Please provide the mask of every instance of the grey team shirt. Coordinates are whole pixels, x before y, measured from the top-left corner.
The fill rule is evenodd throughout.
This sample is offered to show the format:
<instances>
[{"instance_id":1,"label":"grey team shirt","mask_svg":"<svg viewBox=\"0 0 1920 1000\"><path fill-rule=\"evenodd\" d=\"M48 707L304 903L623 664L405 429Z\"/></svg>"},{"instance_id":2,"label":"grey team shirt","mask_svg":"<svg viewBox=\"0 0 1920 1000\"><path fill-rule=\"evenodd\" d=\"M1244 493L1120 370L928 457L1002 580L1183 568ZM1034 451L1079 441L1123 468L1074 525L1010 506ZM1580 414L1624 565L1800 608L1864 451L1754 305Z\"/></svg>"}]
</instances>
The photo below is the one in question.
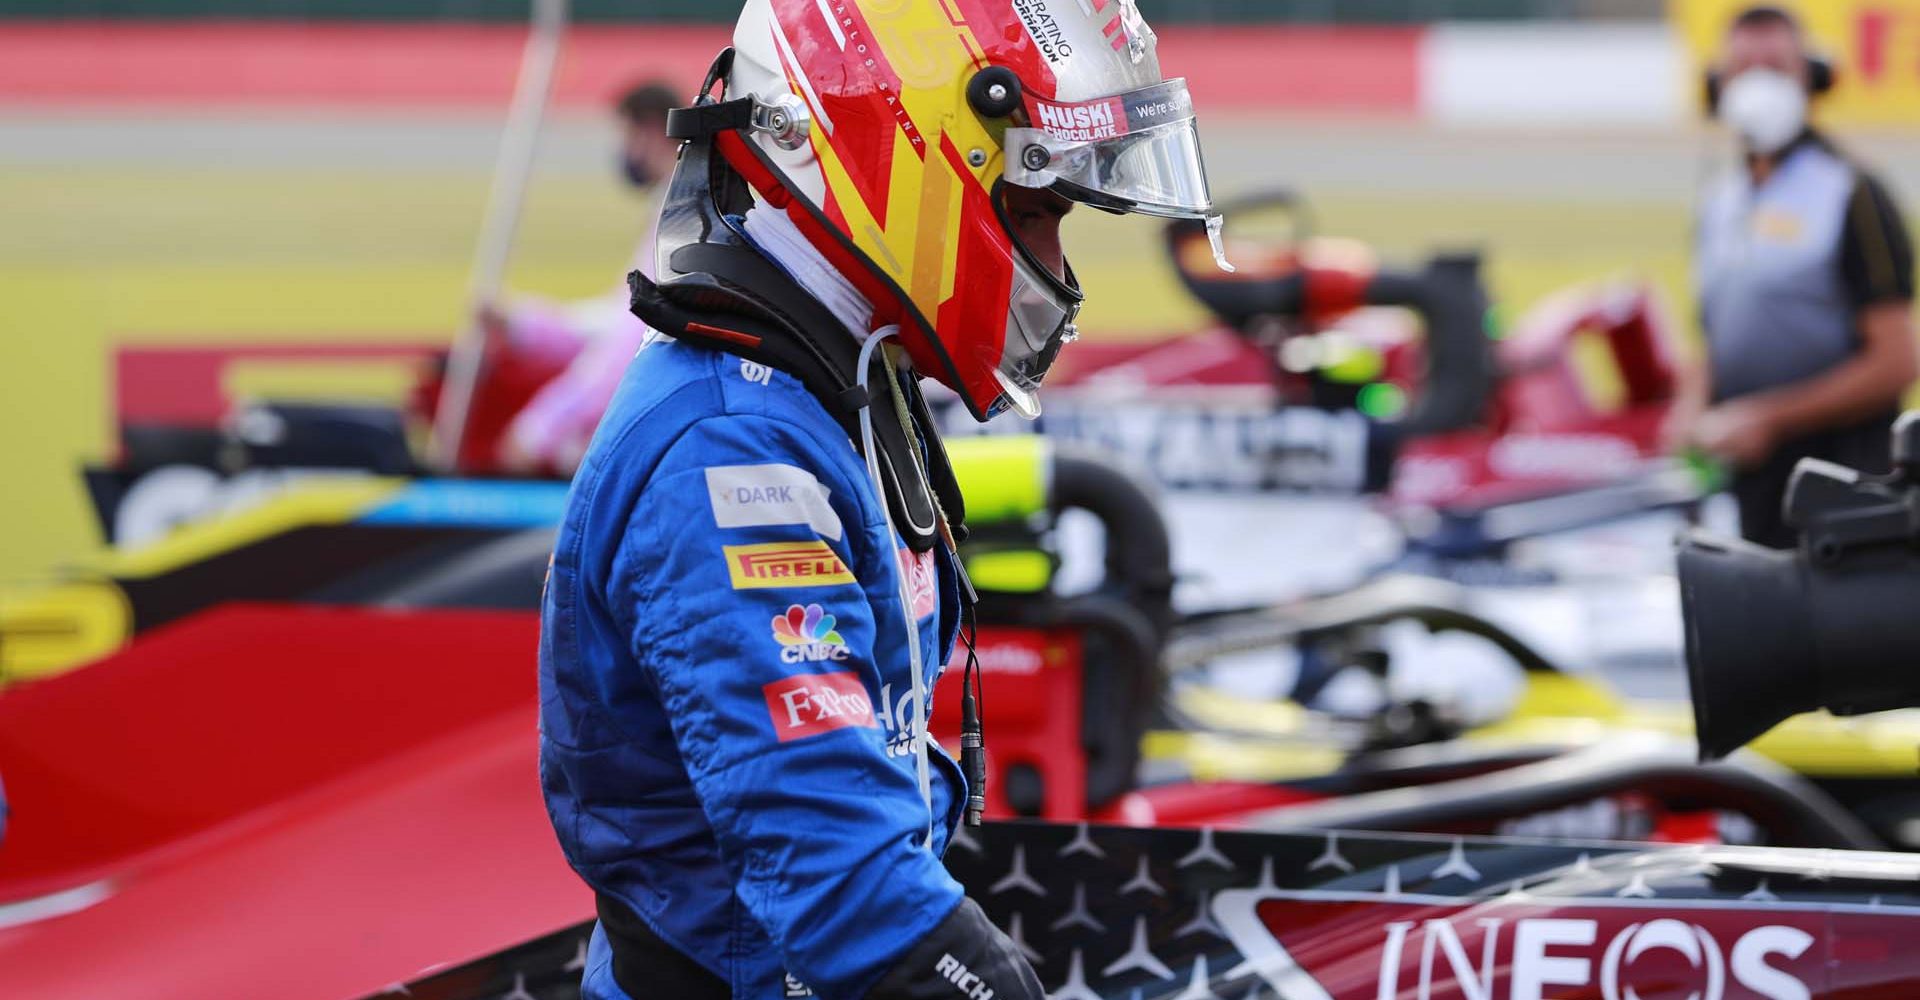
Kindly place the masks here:
<instances>
[{"instance_id":1,"label":"grey team shirt","mask_svg":"<svg viewBox=\"0 0 1920 1000\"><path fill-rule=\"evenodd\" d=\"M1911 300L1913 293L1912 249L1898 211L1882 187L1818 138L1799 141L1764 184L1756 187L1743 163L1709 186L1699 210L1696 252L1697 288L1717 400L1732 398L1812 378L1846 360L1859 346L1857 315L1862 308L1885 302Z\"/></svg>"}]
</instances>

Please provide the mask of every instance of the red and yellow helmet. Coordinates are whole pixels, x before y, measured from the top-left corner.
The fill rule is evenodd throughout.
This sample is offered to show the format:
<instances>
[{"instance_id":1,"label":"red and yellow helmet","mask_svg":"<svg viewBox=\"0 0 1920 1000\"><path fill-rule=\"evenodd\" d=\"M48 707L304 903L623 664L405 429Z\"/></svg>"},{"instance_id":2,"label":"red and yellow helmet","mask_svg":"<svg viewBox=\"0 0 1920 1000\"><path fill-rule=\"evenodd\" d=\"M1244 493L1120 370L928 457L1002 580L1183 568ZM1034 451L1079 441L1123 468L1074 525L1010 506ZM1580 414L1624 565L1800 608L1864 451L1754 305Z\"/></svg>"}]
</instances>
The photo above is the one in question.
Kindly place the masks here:
<instances>
[{"instance_id":1,"label":"red and yellow helmet","mask_svg":"<svg viewBox=\"0 0 1920 1000\"><path fill-rule=\"evenodd\" d=\"M1058 277L1015 238L1001 197L1004 185L1050 189L1066 198L1111 211L1215 221L1185 81L1162 79L1154 35L1131 0L749 0L737 26L727 99L753 98L753 127L719 136L718 149L766 202L783 210L876 307L875 327L896 322L915 367L955 390L982 421L1008 408L1038 414L1037 389L1063 343L1071 340L1082 296L1070 268Z\"/></svg>"}]
</instances>

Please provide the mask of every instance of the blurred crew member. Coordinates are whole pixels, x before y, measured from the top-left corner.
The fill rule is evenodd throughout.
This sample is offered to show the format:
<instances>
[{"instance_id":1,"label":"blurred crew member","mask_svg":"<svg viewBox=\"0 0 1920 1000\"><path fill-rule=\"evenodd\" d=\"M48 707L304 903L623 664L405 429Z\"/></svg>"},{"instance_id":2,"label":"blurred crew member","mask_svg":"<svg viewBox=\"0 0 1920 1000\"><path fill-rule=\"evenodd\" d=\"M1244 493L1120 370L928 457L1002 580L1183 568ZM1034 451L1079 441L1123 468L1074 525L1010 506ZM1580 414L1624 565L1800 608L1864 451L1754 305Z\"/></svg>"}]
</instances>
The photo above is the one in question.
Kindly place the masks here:
<instances>
[{"instance_id":1,"label":"blurred crew member","mask_svg":"<svg viewBox=\"0 0 1920 1000\"><path fill-rule=\"evenodd\" d=\"M622 284L604 294L568 304L534 296L517 296L506 303L482 303L480 320L498 348L567 365L566 370L541 389L514 418L502 440L500 460L506 468L520 472L572 473L622 374L642 342L647 328L630 311L628 289ZM678 145L664 134L667 111L685 102L664 83L650 82L631 87L615 104L621 128L619 163L621 178L644 192L672 171ZM653 239L650 231L636 252L632 266L651 271Z\"/></svg>"},{"instance_id":2,"label":"blurred crew member","mask_svg":"<svg viewBox=\"0 0 1920 1000\"><path fill-rule=\"evenodd\" d=\"M1808 125L1808 101L1831 87L1833 69L1810 51L1799 22L1781 8L1757 5L1735 18L1707 86L1712 112L1735 133L1744 161L1708 188L1698 216L1696 269L1707 358L1687 375L1668 435L1675 446L1694 446L1730 465L1745 537L1761 544L1787 548L1796 541L1781 512L1786 482L1799 458L1816 456L1858 468L1885 468L1891 422L1917 370L1911 316L1915 261L1901 213L1882 185Z\"/></svg>"},{"instance_id":3,"label":"blurred crew member","mask_svg":"<svg viewBox=\"0 0 1920 1000\"><path fill-rule=\"evenodd\" d=\"M629 368L574 479L544 598L540 664L543 785L553 825L570 863L597 894L599 916L582 984L588 1000L770 1000L814 996L835 1000L1044 1000L1020 952L949 875L941 859L976 787L926 734L933 689L961 628L963 587L952 543L965 511L918 385L928 377L951 389L980 421L1010 409L1037 414L1040 382L1073 332L1082 294L1062 252L1059 224L1076 201L1122 212L1205 219L1212 210L1185 83L1163 80L1153 35L1130 0L1092 7L1057 2L1043 25L1029 26L1025 0L970 0L962 24L933 4L838 0L832 5L751 0L697 107L670 115L669 130L686 142L663 202L656 275L633 275L633 308L655 332Z\"/></svg>"}]
</instances>

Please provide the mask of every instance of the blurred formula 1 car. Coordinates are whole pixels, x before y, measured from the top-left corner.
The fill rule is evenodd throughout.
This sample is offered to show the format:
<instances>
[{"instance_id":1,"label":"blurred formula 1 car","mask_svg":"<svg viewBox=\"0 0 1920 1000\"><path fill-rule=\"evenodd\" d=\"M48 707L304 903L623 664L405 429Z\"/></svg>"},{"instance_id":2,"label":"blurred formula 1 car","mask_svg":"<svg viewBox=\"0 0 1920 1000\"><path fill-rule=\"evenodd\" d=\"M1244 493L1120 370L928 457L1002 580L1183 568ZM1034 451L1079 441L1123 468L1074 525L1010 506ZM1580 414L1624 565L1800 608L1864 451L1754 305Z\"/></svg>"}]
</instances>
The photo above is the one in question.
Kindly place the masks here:
<instances>
[{"instance_id":1,"label":"blurred formula 1 car","mask_svg":"<svg viewBox=\"0 0 1920 1000\"><path fill-rule=\"evenodd\" d=\"M1621 284L1576 288L1551 297L1494 341L1476 257L1444 256L1415 272L1382 268L1366 247L1300 235L1234 239L1238 274L1214 273L1204 230L1175 225L1168 229L1169 254L1184 283L1221 321L1216 328L1151 344L1077 343L1049 382L1048 409L1036 429L1056 438L1089 442L1136 462L1162 484L1190 492L1380 494L1416 547L1448 556L1495 555L1514 540L1698 499L1699 478L1660 456L1658 435L1673 388L1671 331L1650 288ZM249 413L221 379L216 353L134 348L120 352L123 461L91 481L109 539L128 540L270 485L257 476L214 497L181 476L140 483L177 453L200 454L220 445L219 422ZM374 350L269 348L243 352L254 367L321 352L336 360L406 362L419 376L405 408L308 408L292 423L258 415L235 430L259 451L298 451L313 464L407 473L423 471L406 434L368 435L367 430L423 432L439 415L448 366L437 348L400 346ZM467 476L513 475L500 462L502 436L521 407L557 372L556 361L486 339L476 351L456 469ZM1236 218L1255 230L1272 211L1304 212L1293 195L1274 195L1235 205ZM188 407L159 397L153 386L179 386L172 397L199 399ZM972 420L953 420L949 433L980 433Z\"/></svg>"},{"instance_id":2,"label":"blurred formula 1 car","mask_svg":"<svg viewBox=\"0 0 1920 1000\"><path fill-rule=\"evenodd\" d=\"M94 487L115 524L157 471L204 474L177 494L230 488L232 475L276 478L261 501L163 535L69 578L0 627L7 668L48 675L109 652L104 662L0 696L0 762L16 811L0 854L0 947L32 967L31 996L224 995L344 996L394 987L480 992L500 971L504 995L565 971L467 967L428 983L415 974L539 937L539 948L570 950L582 893L557 863L531 784L529 657L537 586L565 486L549 481L415 479L405 421L391 409L242 402L210 422L146 435L126 455L145 476L102 471ZM1499 635L1432 592L1362 594L1344 607L1321 602L1194 621L1173 614L1164 529L1150 499L1107 466L1015 439L978 442L969 463L980 532L965 556L991 598L983 613L995 815L1280 831L1327 827L1442 835L1449 840L1279 835L1213 850L1071 826L1027 843L996 830L977 841L985 865L962 875L1054 962L1047 975L1063 997L1204 996L1203 989L1250 986L1248 962L1271 963L1255 925L1195 898L1238 951L1182 952L1148 913L1136 919L1074 863L1040 867L1018 851L1131 859L1121 896L1234 887L1212 874L1187 882L1181 861L1262 852L1275 864L1284 844L1316 846L1303 876L1246 868L1258 910L1270 891L1328 892L1319 875L1363 868L1339 843L1379 842L1396 858L1348 902L1391 907L1437 842L1449 845L1413 900L1423 906L1457 888L1466 908L1491 905L1451 877L1482 866L1480 850L1517 851L1507 883L1584 879L1579 855L1548 863L1537 846L1472 836L1581 833L1708 845L1729 841L1858 849L1886 841L1805 781L1753 760L1698 768L1685 744L1638 733L1640 724L1570 722L1582 682L1533 668L1517 735L1466 740L1445 706L1396 700L1361 718L1302 712L1287 704L1226 705L1205 686L1162 675L1169 660L1185 675L1217 651L1257 644L1304 647L1328 662L1377 669L1372 635L1390 622ZM1061 513L1089 510L1109 531L1101 583L1084 591L1061 589L1047 536ZM1814 741L1878 781L1877 749L1913 735L1878 723ZM170 510L152 491L139 500L157 528L188 516L207 498ZM1741 878L1673 904L1680 921L1730 887L1778 894ZM1780 852L1738 862L1770 865L1819 879L1814 858ZM1811 905L1855 905L1877 874ZM323 963L277 962L270 955L353 952ZM1052 901L1037 909L1007 908L1016 893ZM1619 891L1671 890L1629 877ZM1507 637L1522 665L1545 664ZM1152 963L1173 961L1183 976L1162 977ZM182 910L219 915L182 926ZM103 962L101 939L126 952Z\"/></svg>"},{"instance_id":3,"label":"blurred formula 1 car","mask_svg":"<svg viewBox=\"0 0 1920 1000\"><path fill-rule=\"evenodd\" d=\"M1611 733L1646 729L1684 735L1684 712L1619 701L1593 681L1567 675L1524 642L1483 618L1466 590L1402 579L1321 600L1183 616L1176 611L1168 529L1154 497L1112 466L1035 438L1004 437L956 442L978 530L965 555L988 600L986 669L1030 690L1009 700L1034 728L1031 769L1011 768L996 786L1008 813L1066 818L1113 807L1137 782L1143 736L1159 773L1267 783L1322 780L1356 754L1445 743L1468 731L1541 750L1492 759L1523 764L1604 742ZM115 556L95 574L80 574L0 610L0 680L50 674L114 651L130 638L243 592L274 599L356 600L353 580L392 584L396 552L491 607L529 607L545 552L535 535L513 548L495 537L505 530L538 531L557 519L563 483L525 480L414 480L404 417L392 408L248 402L215 398L208 404L174 405L172 426L137 418L128 430L123 466L91 475L104 525L157 533L177 519L200 523ZM1287 692L1306 702L1335 674L1358 673L1383 682L1427 655L1399 640L1412 631L1477 635L1526 678L1512 706L1464 720L1457 711L1391 692L1348 717L1302 711L1295 702L1224 697L1201 679L1207 666L1230 654L1280 650L1310 677ZM1892 830L1910 808L1895 793L1913 735L1899 722L1830 723L1807 720L1762 746L1796 770L1847 785L1830 789ZM170 385L210 396L232 381L213 357L149 352L127 366L171 367ZM1062 523L1074 513L1090 514L1099 527L1097 572L1062 573ZM1033 667L1053 655L1102 662L1096 676L1065 683ZM334 524L346 512L392 495L405 497L365 524ZM477 573L463 558L467 545L516 558ZM1395 778L1324 785L1324 795L1387 787ZM1079 721L1037 708L1049 704L1080 704ZM1418 773L1460 776L1457 766ZM227 360L259 365L251 352Z\"/></svg>"},{"instance_id":4,"label":"blurred formula 1 car","mask_svg":"<svg viewBox=\"0 0 1920 1000\"><path fill-rule=\"evenodd\" d=\"M418 478L405 422L391 409L246 403L128 436L127 462L92 481L104 520L129 546L0 612L0 672L40 678L0 693L0 764L15 811L0 847L0 992L43 999L169 997L343 1000L366 995L530 1000L566 996L580 969L591 900L557 855L534 785L533 605L564 486L555 482ZM1437 716L1425 736L1386 717L1327 729L1336 760L1313 781L1139 781L1140 734L1164 711L1199 712L1164 704L1160 654L1183 627L1165 606L1167 574L1145 527L1108 551L1108 578L1091 591L1061 592L1046 547L1025 536L1063 506L1139 504L1094 463L1075 466L1007 444L976 456L996 489L972 491L977 506L999 513L966 558L1002 601L986 642L996 812L1083 820L994 826L960 838L951 867L1035 961L1059 1000L1201 1000L1208 997L1657 997L1889 997L1914 995L1920 977L1901 948L1920 909L1920 864L1896 855L1714 847L1729 815L1766 843L1861 849L1878 839L1800 781L1750 761L1696 769L1674 743L1422 756L1448 728ZM1551 843L1471 835L1578 803L1634 796L1648 838L1697 841L1688 847ZM458 466L486 471L486 419L513 409L513 367L501 363L476 391ZM1317 640L1369 627L1323 609L1282 610ZM1421 833L1304 833L1311 824ZM1199 830L1089 825L1086 817Z\"/></svg>"},{"instance_id":5,"label":"blurred formula 1 car","mask_svg":"<svg viewBox=\"0 0 1920 1000\"><path fill-rule=\"evenodd\" d=\"M949 852L948 867L1021 946L1055 1000L1200 1000L1253 997L1287 1000L1626 1000L1802 1000L1890 1000L1911 995L1920 975L1901 946L1920 917L1909 881L1913 868L1883 854L1684 848L1354 834L1296 834L992 823ZM575 996L576 958L592 926L584 923L406 983L406 995L424 1000ZM1826 869L1797 869L1817 856L1829 859Z\"/></svg>"},{"instance_id":6,"label":"blurred formula 1 car","mask_svg":"<svg viewBox=\"0 0 1920 1000\"><path fill-rule=\"evenodd\" d=\"M129 482L156 526L189 521L69 576L0 624L3 670L45 678L0 693L0 763L14 810L0 853L0 958L26 995L354 997L400 986L418 995L497 996L563 986L589 902L555 853L533 783L531 656L539 582L566 487L558 481L411 478L405 423L392 409L229 401L145 435L126 454L143 476L95 475L102 508ZM1820 788L1754 759L1697 767L1687 745L1618 720L1575 721L1603 700L1508 639L1529 680L1514 730L1467 738L1443 705L1397 700L1362 718L1305 712L1285 704L1229 703L1190 679L1216 653L1258 644L1307 648L1328 662L1375 670L1372 635L1393 620L1499 635L1429 590L1188 620L1173 612L1165 526L1151 497L1109 465L1016 437L957 445L978 529L964 556L989 602L981 607L994 814L1134 825L1283 831L1335 827L1447 838L1270 833L1239 841L1063 827L987 831L953 865L1009 929L1025 935L1060 997L1205 996L1201 989L1273 986L1262 928L1221 908L1238 885L1260 913L1331 890L1387 919L1404 903L1507 907L1512 884L1548 897L1565 878L1596 893L1673 892L1671 919L1685 921L1730 894L1798 892L1835 862L1790 852L1711 855L1724 880L1650 874L1668 853L1617 848L1559 852L1512 836L1579 833L1710 846L1731 841L1858 850L1888 842L1887 824L1859 822ZM1891 720L1870 720L1804 740L1867 787L1886 779L1888 747L1920 736ZM1108 536L1095 586L1064 588L1052 536L1063 514L1090 512ZM1834 895L1807 897L1808 913L1896 898L1907 861L1865 860ZM1151 885L1188 901L1226 936L1208 940L1126 908L1155 895ZM208 496L247 476L262 476L259 500L193 519ZM1585 889L1528 916L1587 920ZM1308 906L1304 930L1350 938L1344 924ZM1307 974L1342 997L1359 987L1311 965ZM1127 865L1124 882L1082 867L1082 857ZM1315 849L1300 869L1278 860L1304 844ZM157 472L199 479L155 492ZM1613 882L1584 874L1619 857ZM499 965L537 952L538 969ZM1384 868L1359 844L1383 844ZM1365 871L1374 882L1325 882Z\"/></svg>"},{"instance_id":7,"label":"blurred formula 1 car","mask_svg":"<svg viewBox=\"0 0 1920 1000\"><path fill-rule=\"evenodd\" d=\"M1441 255L1417 271L1386 268L1360 243L1309 237L1301 224L1274 226L1273 217L1304 218L1306 206L1286 192L1230 205L1238 234L1229 245L1240 270L1228 275L1214 269L1204 229L1174 223L1167 230L1168 253L1184 285L1220 322L1215 329L1147 344L1082 343L1062 359L1038 429L1051 436L1094 443L1136 460L1164 486L1205 492L1292 491L1381 494L1416 546L1445 555L1486 555L1515 540L1699 499L1699 477L1662 456L1658 435L1674 390L1673 330L1652 289L1635 283L1606 283L1569 289L1544 300L1506 330L1490 311L1473 254ZM958 420L954 432L978 430Z\"/></svg>"},{"instance_id":8,"label":"blurred formula 1 car","mask_svg":"<svg viewBox=\"0 0 1920 1000\"><path fill-rule=\"evenodd\" d=\"M1620 787L1641 779L1644 755L1607 761L1606 741L1629 731L1684 734L1683 712L1622 704L1593 682L1566 675L1522 641L1475 614L1464 591L1428 581L1390 581L1337 598L1186 618L1175 612L1168 531L1153 497L1108 463L1055 449L1043 439L1007 437L955 443L978 529L963 553L984 596L982 665L1005 695L993 707L1000 730L993 797L1002 814L1068 818L1097 815L1168 819L1189 808L1183 792L1138 796L1144 745L1149 776L1208 779L1202 809L1218 809L1230 778L1253 803L1300 802L1470 777L1585 752ZM277 500L200 522L148 545L131 547L0 618L0 677L48 676L118 648L244 597L268 601L531 610L565 487L557 481L424 480L326 471L345 450L370 455L406 450L398 426L300 407L256 406L211 434L225 443L203 447L203 474L225 466L292 477ZM1325 678L1348 670L1383 679L1425 655L1380 638L1403 628L1479 636L1524 676L1513 710L1466 719L1442 698L1393 696L1346 715L1225 697L1203 679L1208 665L1231 653L1281 648ZM1896 827L1904 805L1885 806L1881 783L1905 766L1885 749L1920 737L1896 719L1842 725L1805 721L1769 745L1784 762L1831 784L1828 790ZM1094 585L1078 588L1062 575L1057 526L1070 511L1092 515L1104 537ZM1463 832L1482 832L1608 798L1558 790L1447 823ZM1663 811L1635 806L1595 833L1653 832ZM1658 751L1659 769L1685 763L1685 752ZM1425 830L1438 814L1415 811L1406 821ZM300 455L305 440L325 441L310 463ZM280 428L269 440L256 438L262 423ZM1308 701L1314 693L1304 681L1293 692ZM190 435L171 457L186 459Z\"/></svg>"},{"instance_id":9,"label":"blurred formula 1 car","mask_svg":"<svg viewBox=\"0 0 1920 1000\"><path fill-rule=\"evenodd\" d=\"M1164 698L1163 646L1178 667L1196 644L1238 642L1277 619L1315 642L1361 650L1371 620L1385 613L1446 625L1433 599L1384 599L1372 614L1296 608L1199 632L1169 614L1164 539L1150 500L1107 466L1011 438L960 449L981 527L965 556L992 602L981 610L994 813L1083 822L989 828L967 838L950 863L1000 922L1029 944L1056 996L1113 1000L1241 995L1256 986L1295 998L1374 996L1382 981L1463 991L1529 981L1541 932L1591 921L1592 941L1554 943L1554 955L1584 955L1586 972L1559 965L1563 996L1613 997L1618 985L1672 980L1647 950L1673 946L1664 920L1687 930L1683 970L1762 997L1798 982L1809 996L1845 996L1835 984L1910 985L1914 974L1898 962L1841 973L1825 961L1901 934L1920 864L1895 856L1728 849L1723 840L1859 850L1882 839L1805 782L1752 759L1700 768L1686 745L1614 726L1480 743L1451 741L1442 712L1425 732L1389 720L1327 720L1294 728L1294 749L1319 751L1323 763L1280 780L1194 780L1215 748L1151 749L1144 771L1186 769L1142 782L1141 735L1200 709ZM591 903L555 853L533 780L535 605L563 483L364 477L300 482L275 499L116 556L82 583L121 600L135 632L106 660L0 693L0 763L15 810L0 852L0 962L21 994L39 998L460 996L561 995ZM1060 592L1049 553L1031 533L1071 506L1117 528L1100 587ZM1571 830L1565 818L1610 808L1624 818L1606 832L1693 846L1555 845L1513 836ZM1289 734L1195 729L1189 719L1170 738L1260 750ZM1336 943L1369 956L1358 971L1327 950ZM1875 917L1837 930L1837 913ZM1475 957L1455 963L1450 934ZM1415 916L1397 945L1389 927Z\"/></svg>"}]
</instances>

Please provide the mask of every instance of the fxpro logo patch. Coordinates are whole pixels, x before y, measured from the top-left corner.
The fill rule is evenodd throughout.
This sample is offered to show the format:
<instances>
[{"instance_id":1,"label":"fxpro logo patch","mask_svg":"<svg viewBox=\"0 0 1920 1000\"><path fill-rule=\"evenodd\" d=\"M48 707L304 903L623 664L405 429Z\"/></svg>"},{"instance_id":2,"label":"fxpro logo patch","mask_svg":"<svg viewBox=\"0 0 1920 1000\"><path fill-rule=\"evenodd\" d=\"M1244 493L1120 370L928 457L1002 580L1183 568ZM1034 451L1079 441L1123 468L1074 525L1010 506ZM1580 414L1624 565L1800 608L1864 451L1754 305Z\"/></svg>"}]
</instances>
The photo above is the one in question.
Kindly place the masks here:
<instances>
[{"instance_id":1,"label":"fxpro logo patch","mask_svg":"<svg viewBox=\"0 0 1920 1000\"><path fill-rule=\"evenodd\" d=\"M850 671L796 676L765 685L763 692L776 736L783 743L807 738L846 728L876 728L871 702L857 675Z\"/></svg>"}]
</instances>

